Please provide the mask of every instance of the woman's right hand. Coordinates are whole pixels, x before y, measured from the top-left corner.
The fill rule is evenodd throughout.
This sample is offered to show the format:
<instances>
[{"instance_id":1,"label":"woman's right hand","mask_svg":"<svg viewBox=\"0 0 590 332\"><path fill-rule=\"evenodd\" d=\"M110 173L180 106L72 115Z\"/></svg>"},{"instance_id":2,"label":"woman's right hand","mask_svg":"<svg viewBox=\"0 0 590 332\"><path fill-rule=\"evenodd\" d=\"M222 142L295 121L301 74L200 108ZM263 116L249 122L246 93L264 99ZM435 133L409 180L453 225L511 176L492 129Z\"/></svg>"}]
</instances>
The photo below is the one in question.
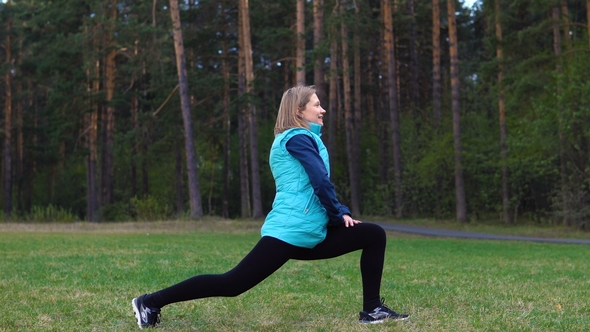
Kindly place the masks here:
<instances>
[{"instance_id":1,"label":"woman's right hand","mask_svg":"<svg viewBox=\"0 0 590 332\"><path fill-rule=\"evenodd\" d=\"M343 215L343 216L345 227L352 227L357 224L362 223L362 221L353 219L352 217L346 214L347 215Z\"/></svg>"}]
</instances>

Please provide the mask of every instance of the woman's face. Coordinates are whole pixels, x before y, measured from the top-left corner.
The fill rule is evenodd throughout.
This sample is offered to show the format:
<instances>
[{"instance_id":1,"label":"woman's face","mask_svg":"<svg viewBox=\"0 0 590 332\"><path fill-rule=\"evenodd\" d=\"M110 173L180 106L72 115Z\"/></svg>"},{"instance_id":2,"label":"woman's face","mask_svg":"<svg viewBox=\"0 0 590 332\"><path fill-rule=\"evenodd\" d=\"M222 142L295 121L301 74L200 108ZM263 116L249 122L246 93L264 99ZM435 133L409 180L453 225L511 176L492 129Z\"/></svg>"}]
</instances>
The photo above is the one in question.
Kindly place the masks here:
<instances>
[{"instance_id":1,"label":"woman's face","mask_svg":"<svg viewBox=\"0 0 590 332\"><path fill-rule=\"evenodd\" d=\"M310 98L310 101L306 104L305 109L299 111L299 113L302 117L302 118L308 122L315 123L323 126L323 116L326 112L321 106L317 94L313 94Z\"/></svg>"}]
</instances>

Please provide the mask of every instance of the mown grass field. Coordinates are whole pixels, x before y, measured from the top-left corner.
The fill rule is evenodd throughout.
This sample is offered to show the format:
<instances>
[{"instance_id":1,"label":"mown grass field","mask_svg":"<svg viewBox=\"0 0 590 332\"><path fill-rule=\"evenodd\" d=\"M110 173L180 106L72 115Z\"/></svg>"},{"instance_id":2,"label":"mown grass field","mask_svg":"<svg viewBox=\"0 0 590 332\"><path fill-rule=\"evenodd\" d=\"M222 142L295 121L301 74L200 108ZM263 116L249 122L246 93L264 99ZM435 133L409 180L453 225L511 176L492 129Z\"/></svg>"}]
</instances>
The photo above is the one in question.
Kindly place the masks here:
<instances>
[{"instance_id":1,"label":"mown grass field","mask_svg":"<svg viewBox=\"0 0 590 332\"><path fill-rule=\"evenodd\" d=\"M330 260L309 262L292 261L251 291L234 298L212 298L170 305L162 309L161 331L587 331L590 325L590 246L429 238L389 233L382 291L388 305L395 310L411 313L411 320L371 326L359 325L357 321L362 302L361 283L358 266L359 252ZM0 224L0 331L138 331L130 305L132 297L157 290L197 274L224 272L234 266L259 239L258 222L205 221L103 224Z\"/></svg>"}]
</instances>

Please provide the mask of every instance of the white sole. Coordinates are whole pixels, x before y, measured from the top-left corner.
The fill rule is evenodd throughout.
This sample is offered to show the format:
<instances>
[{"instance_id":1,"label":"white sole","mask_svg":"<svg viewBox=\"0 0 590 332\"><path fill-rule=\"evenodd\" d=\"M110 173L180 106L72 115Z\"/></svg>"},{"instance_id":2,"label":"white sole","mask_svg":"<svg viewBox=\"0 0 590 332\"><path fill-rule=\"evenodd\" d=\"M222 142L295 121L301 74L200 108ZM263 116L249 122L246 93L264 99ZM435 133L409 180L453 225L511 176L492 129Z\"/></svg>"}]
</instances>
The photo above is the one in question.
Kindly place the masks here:
<instances>
[{"instance_id":1,"label":"white sole","mask_svg":"<svg viewBox=\"0 0 590 332\"><path fill-rule=\"evenodd\" d=\"M133 299L132 301L132 305L134 313L134 314L136 318L137 323L140 329L144 329L143 328L141 324L141 318L139 313L139 309L137 307L136 303L136 299Z\"/></svg>"},{"instance_id":2,"label":"white sole","mask_svg":"<svg viewBox=\"0 0 590 332\"><path fill-rule=\"evenodd\" d=\"M380 320L374 321L370 321L362 322L364 321L359 321L359 323L364 324L381 324L385 322L390 320L393 321L404 321L410 318L408 317L410 316L403 318L399 318L395 319L387 318Z\"/></svg>"}]
</instances>

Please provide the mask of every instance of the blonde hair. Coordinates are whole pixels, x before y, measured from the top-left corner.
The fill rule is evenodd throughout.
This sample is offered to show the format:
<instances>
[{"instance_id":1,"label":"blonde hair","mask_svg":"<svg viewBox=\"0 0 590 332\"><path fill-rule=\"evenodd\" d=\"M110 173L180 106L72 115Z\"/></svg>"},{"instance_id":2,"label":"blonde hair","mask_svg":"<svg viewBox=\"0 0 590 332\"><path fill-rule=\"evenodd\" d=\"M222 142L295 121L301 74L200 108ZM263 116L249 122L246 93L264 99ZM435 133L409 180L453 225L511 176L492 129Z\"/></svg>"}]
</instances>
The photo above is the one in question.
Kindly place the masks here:
<instances>
[{"instance_id":1,"label":"blonde hair","mask_svg":"<svg viewBox=\"0 0 590 332\"><path fill-rule=\"evenodd\" d=\"M309 124L299 116L298 111L304 110L312 95L316 93L316 90L314 86L295 86L285 91L282 97L277 116L276 123L274 129L274 134L275 136L282 132L292 128L302 127L303 128L309 129Z\"/></svg>"}]
</instances>

